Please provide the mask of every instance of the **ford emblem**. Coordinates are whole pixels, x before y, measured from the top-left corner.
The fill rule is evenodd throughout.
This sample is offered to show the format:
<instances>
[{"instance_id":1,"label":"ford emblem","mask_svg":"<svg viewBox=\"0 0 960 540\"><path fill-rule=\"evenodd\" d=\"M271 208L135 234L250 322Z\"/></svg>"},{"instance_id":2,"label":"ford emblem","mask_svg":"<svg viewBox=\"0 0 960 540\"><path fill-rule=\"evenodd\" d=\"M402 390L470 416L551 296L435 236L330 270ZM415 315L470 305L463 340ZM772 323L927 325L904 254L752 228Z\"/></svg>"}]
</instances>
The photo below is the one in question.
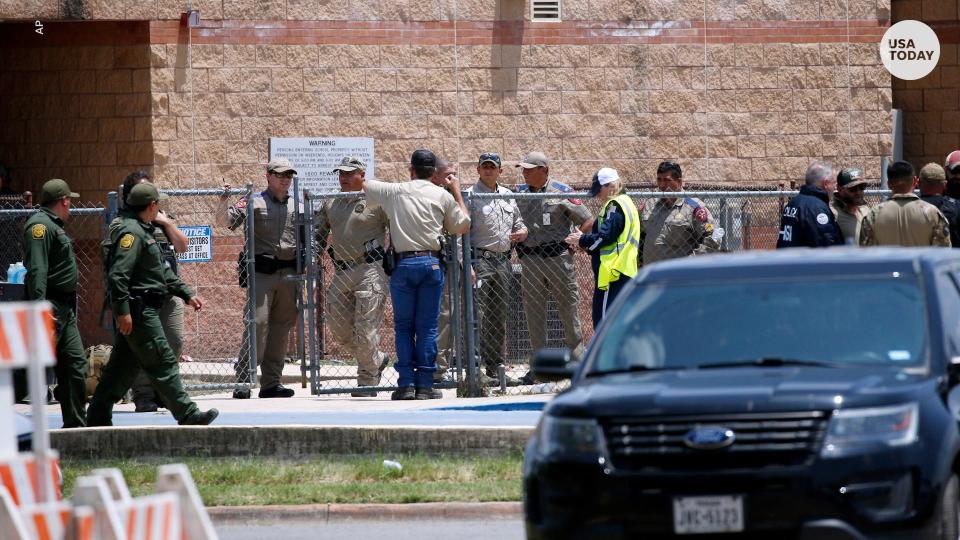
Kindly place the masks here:
<instances>
[{"instance_id":1,"label":"ford emblem","mask_svg":"<svg viewBox=\"0 0 960 540\"><path fill-rule=\"evenodd\" d=\"M712 450L724 448L732 445L735 440L735 434L731 429L720 426L701 426L693 429L686 433L683 440L686 446L693 449L704 450Z\"/></svg>"}]
</instances>

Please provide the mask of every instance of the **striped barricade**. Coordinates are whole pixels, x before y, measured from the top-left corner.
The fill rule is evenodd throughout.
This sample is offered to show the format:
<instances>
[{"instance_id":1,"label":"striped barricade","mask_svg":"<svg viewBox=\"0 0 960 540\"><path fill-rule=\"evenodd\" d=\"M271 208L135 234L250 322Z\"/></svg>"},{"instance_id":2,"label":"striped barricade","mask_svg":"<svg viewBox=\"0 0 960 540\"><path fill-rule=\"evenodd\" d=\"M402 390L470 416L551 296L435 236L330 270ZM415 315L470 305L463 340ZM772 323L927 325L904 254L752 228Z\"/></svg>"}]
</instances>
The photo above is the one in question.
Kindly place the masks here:
<instances>
[{"instance_id":1,"label":"striped barricade","mask_svg":"<svg viewBox=\"0 0 960 540\"><path fill-rule=\"evenodd\" d=\"M27 537L32 540L64 540L71 523L72 512L71 505L65 502L22 505L19 510Z\"/></svg>"},{"instance_id":2,"label":"striped barricade","mask_svg":"<svg viewBox=\"0 0 960 540\"><path fill-rule=\"evenodd\" d=\"M14 505L19 506L39 503L38 496L36 466L36 460L34 454L24 453L8 461L0 461L0 484L8 490ZM50 474L45 476L49 481L50 493L54 493L57 500L61 498L62 494L60 489L62 482L59 460L56 452L51 452L48 462Z\"/></svg>"},{"instance_id":3,"label":"striped barricade","mask_svg":"<svg viewBox=\"0 0 960 540\"><path fill-rule=\"evenodd\" d=\"M172 493L161 493L131 499L130 502L116 503L116 510L119 516L126 540L179 540L183 537L180 504L178 497Z\"/></svg>"},{"instance_id":4,"label":"striped barricade","mask_svg":"<svg viewBox=\"0 0 960 540\"><path fill-rule=\"evenodd\" d=\"M218 536L207 512L188 468L182 464L170 464L159 467L157 483L157 492L176 494L179 497L185 540L217 540Z\"/></svg>"},{"instance_id":5,"label":"striped barricade","mask_svg":"<svg viewBox=\"0 0 960 540\"><path fill-rule=\"evenodd\" d=\"M13 302L0 304L0 367L9 368L27 367L31 358L45 366L53 365L55 358L55 334L52 313L48 302ZM30 327L38 321L43 337L35 347L31 347Z\"/></svg>"}]
</instances>

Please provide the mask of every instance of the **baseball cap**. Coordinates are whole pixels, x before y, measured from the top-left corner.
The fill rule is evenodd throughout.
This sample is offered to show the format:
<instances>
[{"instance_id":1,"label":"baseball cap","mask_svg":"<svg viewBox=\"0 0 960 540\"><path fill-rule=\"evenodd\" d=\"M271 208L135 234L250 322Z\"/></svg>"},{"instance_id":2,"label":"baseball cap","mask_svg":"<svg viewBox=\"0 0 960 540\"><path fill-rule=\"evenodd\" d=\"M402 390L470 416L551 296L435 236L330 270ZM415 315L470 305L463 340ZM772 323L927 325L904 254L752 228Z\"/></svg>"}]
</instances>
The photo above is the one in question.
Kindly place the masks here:
<instances>
[{"instance_id":1,"label":"baseball cap","mask_svg":"<svg viewBox=\"0 0 960 540\"><path fill-rule=\"evenodd\" d=\"M862 170L858 168L844 168L839 173L837 177L837 183L838 187L849 188L868 183L868 182L863 176Z\"/></svg>"},{"instance_id":2,"label":"baseball cap","mask_svg":"<svg viewBox=\"0 0 960 540\"><path fill-rule=\"evenodd\" d=\"M289 172L295 174L296 172L291 163L287 158L277 158L277 159L270 161L267 166L267 171L271 173L280 173L280 174Z\"/></svg>"},{"instance_id":3,"label":"baseball cap","mask_svg":"<svg viewBox=\"0 0 960 540\"><path fill-rule=\"evenodd\" d=\"M333 172L341 171L348 172L358 170L365 171L366 167L365 162L359 158L351 156L344 156L341 160L339 165L333 169Z\"/></svg>"},{"instance_id":4,"label":"baseball cap","mask_svg":"<svg viewBox=\"0 0 960 540\"><path fill-rule=\"evenodd\" d=\"M412 153L410 162L412 167L416 168L433 167L437 167L437 159L435 154L431 151L427 149L417 149Z\"/></svg>"},{"instance_id":5,"label":"baseball cap","mask_svg":"<svg viewBox=\"0 0 960 540\"><path fill-rule=\"evenodd\" d=\"M549 162L544 153L536 151L527 154L520 163L515 166L527 169L539 167L549 167Z\"/></svg>"},{"instance_id":6,"label":"baseball cap","mask_svg":"<svg viewBox=\"0 0 960 540\"><path fill-rule=\"evenodd\" d=\"M933 162L927 164L920 170L919 177L921 182L936 183L942 183L946 182L946 176L944 168L938 164Z\"/></svg>"},{"instance_id":7,"label":"baseball cap","mask_svg":"<svg viewBox=\"0 0 960 540\"><path fill-rule=\"evenodd\" d=\"M159 193L155 185L149 182L142 182L132 188L125 203L130 206L144 206L154 201L165 200L168 196L165 194Z\"/></svg>"},{"instance_id":8,"label":"baseball cap","mask_svg":"<svg viewBox=\"0 0 960 540\"><path fill-rule=\"evenodd\" d=\"M960 172L958 168L960 165L960 150L955 150L950 153L945 159L944 168L953 172Z\"/></svg>"},{"instance_id":9,"label":"baseball cap","mask_svg":"<svg viewBox=\"0 0 960 540\"><path fill-rule=\"evenodd\" d=\"M616 170L612 168L605 167L600 169L594 174L590 191L591 196L596 196L600 191L602 187L619 179L619 176Z\"/></svg>"},{"instance_id":10,"label":"baseball cap","mask_svg":"<svg viewBox=\"0 0 960 540\"><path fill-rule=\"evenodd\" d=\"M502 166L501 158L497 153L493 152L483 152L479 157L478 161L478 165L482 165L483 163L490 162L494 164L499 168Z\"/></svg>"},{"instance_id":11,"label":"baseball cap","mask_svg":"<svg viewBox=\"0 0 960 540\"><path fill-rule=\"evenodd\" d=\"M41 194L41 204L44 204L58 200L64 197L78 198L79 194L71 191L67 183L61 179L51 179L43 184Z\"/></svg>"}]
</instances>

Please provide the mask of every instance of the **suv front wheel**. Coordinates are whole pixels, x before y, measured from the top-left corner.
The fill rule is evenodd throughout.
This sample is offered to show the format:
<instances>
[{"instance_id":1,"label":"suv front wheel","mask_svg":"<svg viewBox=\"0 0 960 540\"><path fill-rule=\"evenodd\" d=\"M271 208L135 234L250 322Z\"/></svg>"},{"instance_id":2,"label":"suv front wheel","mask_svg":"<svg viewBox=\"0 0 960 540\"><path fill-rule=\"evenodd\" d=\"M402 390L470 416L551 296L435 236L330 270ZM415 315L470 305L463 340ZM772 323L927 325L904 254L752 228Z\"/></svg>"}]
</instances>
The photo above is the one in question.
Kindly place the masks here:
<instances>
[{"instance_id":1,"label":"suv front wheel","mask_svg":"<svg viewBox=\"0 0 960 540\"><path fill-rule=\"evenodd\" d=\"M960 512L958 512L958 492L960 492L960 484L956 474L952 474L944 487L936 508L923 533L920 537L926 540L957 540L960 535Z\"/></svg>"}]
</instances>

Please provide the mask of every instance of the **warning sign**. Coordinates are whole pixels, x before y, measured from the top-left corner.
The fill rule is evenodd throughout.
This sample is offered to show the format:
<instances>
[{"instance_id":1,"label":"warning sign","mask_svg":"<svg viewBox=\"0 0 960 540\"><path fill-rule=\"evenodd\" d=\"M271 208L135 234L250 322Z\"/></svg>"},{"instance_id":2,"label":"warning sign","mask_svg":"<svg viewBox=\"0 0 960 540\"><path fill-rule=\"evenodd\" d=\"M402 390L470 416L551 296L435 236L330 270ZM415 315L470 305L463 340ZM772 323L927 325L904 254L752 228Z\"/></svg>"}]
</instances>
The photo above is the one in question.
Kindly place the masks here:
<instances>
[{"instance_id":1,"label":"warning sign","mask_svg":"<svg viewBox=\"0 0 960 540\"><path fill-rule=\"evenodd\" d=\"M349 137L340 137L336 138L270 138L270 160L282 157L289 159L296 170L299 190L308 189L313 193L329 193L339 191L338 174L332 171L345 156L358 157L366 163L366 178L375 178L374 151L374 142L373 138Z\"/></svg>"},{"instance_id":2,"label":"warning sign","mask_svg":"<svg viewBox=\"0 0 960 540\"><path fill-rule=\"evenodd\" d=\"M178 262L204 262L212 260L212 231L211 226L179 226L178 228L188 239L188 246L186 252L177 254Z\"/></svg>"}]
</instances>

